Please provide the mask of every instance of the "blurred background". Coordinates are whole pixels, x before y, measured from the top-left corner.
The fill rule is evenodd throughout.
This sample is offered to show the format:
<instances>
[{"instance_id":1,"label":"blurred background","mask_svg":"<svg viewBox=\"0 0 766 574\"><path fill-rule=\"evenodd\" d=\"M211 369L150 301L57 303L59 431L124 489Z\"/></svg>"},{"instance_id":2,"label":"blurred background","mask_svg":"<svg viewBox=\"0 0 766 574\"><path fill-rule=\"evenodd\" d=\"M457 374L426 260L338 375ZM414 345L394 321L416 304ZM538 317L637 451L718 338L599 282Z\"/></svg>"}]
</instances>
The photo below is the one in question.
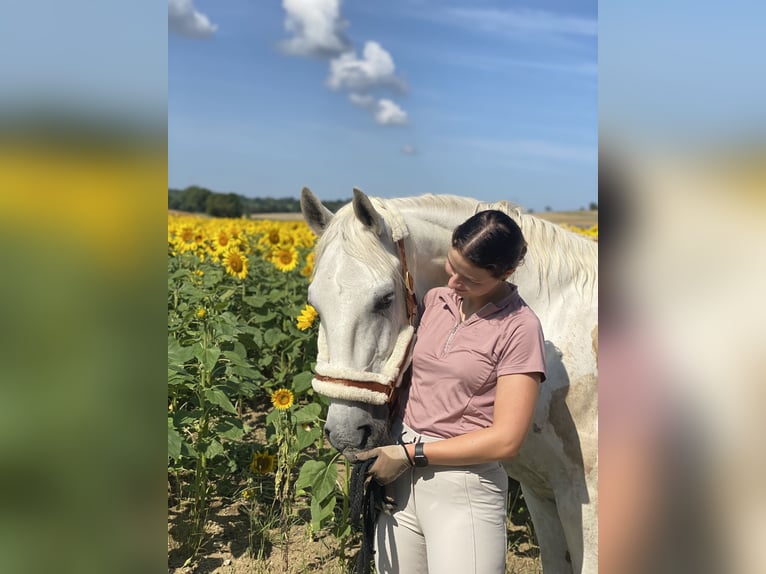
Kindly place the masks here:
<instances>
[{"instance_id":1,"label":"blurred background","mask_svg":"<svg viewBox=\"0 0 766 574\"><path fill-rule=\"evenodd\" d=\"M154 2L51 2L4 2L0 28L0 333L0 563L4 572L155 572L164 569L165 470L164 386L162 373L166 362L165 306L166 166L167 39L165 5Z\"/></svg>"},{"instance_id":2,"label":"blurred background","mask_svg":"<svg viewBox=\"0 0 766 574\"><path fill-rule=\"evenodd\" d=\"M165 450L163 369L165 364L165 265L167 154L167 29L164 4L142 0L130 2L7 2L0 25L0 423L0 562L6 572L154 572L165 568ZM766 572L766 479L764 353L766 242L766 81L762 72L764 4L755 2L625 2L599 1L599 186L602 298L600 414L601 460L601 568L604 573L659 572Z\"/></svg>"},{"instance_id":3,"label":"blurred background","mask_svg":"<svg viewBox=\"0 0 766 574\"><path fill-rule=\"evenodd\" d=\"M765 419L760 413L765 395L763 340L766 311L762 299L766 282L766 137L766 82L754 55L763 51L761 28L766 12L760 3L623 3L599 1L599 169L601 305L600 352L600 572L762 572L766 567L766 450L763 445Z\"/></svg>"}]
</instances>

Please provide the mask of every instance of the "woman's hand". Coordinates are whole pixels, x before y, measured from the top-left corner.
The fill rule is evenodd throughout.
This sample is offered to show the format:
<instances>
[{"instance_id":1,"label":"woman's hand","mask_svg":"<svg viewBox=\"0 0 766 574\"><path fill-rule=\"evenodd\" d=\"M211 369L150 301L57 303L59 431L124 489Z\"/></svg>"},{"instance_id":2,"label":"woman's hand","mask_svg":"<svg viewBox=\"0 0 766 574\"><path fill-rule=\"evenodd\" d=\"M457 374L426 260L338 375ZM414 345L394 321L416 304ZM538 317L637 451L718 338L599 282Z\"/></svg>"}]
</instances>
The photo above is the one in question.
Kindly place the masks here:
<instances>
[{"instance_id":1,"label":"woman's hand","mask_svg":"<svg viewBox=\"0 0 766 574\"><path fill-rule=\"evenodd\" d=\"M367 473L374 477L376 481L383 485L386 485L392 482L412 466L404 444L399 444L374 448L370 450L359 453L355 456L357 461L363 461L377 457L377 459Z\"/></svg>"}]
</instances>

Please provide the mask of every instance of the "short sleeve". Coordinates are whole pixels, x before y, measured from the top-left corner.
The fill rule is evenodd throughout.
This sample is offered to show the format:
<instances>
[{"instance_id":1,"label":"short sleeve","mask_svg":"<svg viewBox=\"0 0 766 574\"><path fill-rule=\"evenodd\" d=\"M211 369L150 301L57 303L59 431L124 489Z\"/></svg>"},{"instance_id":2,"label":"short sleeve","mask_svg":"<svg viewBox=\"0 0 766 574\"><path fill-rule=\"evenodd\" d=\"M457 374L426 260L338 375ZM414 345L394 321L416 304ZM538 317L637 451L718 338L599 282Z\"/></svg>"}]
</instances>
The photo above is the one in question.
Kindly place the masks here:
<instances>
[{"instance_id":1,"label":"short sleeve","mask_svg":"<svg viewBox=\"0 0 766 574\"><path fill-rule=\"evenodd\" d=\"M509 335L500 353L497 365L497 376L525 373L541 373L541 382L546 380L545 359L545 348L543 331L538 318L531 312L521 314L513 326L509 331Z\"/></svg>"}]
</instances>

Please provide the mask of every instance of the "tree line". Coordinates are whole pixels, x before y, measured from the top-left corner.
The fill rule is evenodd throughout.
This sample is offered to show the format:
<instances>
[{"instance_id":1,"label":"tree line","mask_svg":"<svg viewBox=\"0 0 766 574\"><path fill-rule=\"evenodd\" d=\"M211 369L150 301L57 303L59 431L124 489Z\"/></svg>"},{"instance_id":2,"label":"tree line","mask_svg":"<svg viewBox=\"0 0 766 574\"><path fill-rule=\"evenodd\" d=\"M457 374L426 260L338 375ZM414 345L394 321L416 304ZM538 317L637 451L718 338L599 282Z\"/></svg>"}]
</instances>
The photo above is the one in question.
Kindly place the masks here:
<instances>
[{"instance_id":1,"label":"tree line","mask_svg":"<svg viewBox=\"0 0 766 574\"><path fill-rule=\"evenodd\" d=\"M217 192L198 186L190 186L184 189L168 188L168 209L197 213L204 213L214 217L239 217L261 213L300 213L300 204L299 199L291 197L274 198L270 197L247 197L234 193L225 193ZM340 200L322 201L333 212L351 200Z\"/></svg>"}]
</instances>

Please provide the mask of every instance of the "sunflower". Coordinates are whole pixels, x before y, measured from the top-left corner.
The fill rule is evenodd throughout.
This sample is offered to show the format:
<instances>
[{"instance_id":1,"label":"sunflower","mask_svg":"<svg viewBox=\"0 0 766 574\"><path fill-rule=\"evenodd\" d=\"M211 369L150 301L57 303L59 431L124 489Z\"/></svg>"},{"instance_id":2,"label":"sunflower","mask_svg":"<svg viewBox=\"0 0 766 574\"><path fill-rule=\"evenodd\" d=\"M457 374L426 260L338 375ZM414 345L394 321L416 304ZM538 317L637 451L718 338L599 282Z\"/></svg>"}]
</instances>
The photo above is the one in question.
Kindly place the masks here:
<instances>
[{"instance_id":1,"label":"sunflower","mask_svg":"<svg viewBox=\"0 0 766 574\"><path fill-rule=\"evenodd\" d=\"M195 251L199 248L198 239L205 239L196 228L191 225L183 225L175 233L174 245L178 251L182 253Z\"/></svg>"},{"instance_id":2,"label":"sunflower","mask_svg":"<svg viewBox=\"0 0 766 574\"><path fill-rule=\"evenodd\" d=\"M192 226L188 225L183 225L177 234L181 242L188 244L194 242L195 230Z\"/></svg>"},{"instance_id":3,"label":"sunflower","mask_svg":"<svg viewBox=\"0 0 766 574\"><path fill-rule=\"evenodd\" d=\"M219 230L217 234L214 238L213 245L215 251L222 251L226 249L229 245L231 241L229 234L224 230Z\"/></svg>"},{"instance_id":4,"label":"sunflower","mask_svg":"<svg viewBox=\"0 0 766 574\"><path fill-rule=\"evenodd\" d=\"M307 304L303 309L300 314L297 318L297 325L298 329L302 330L306 330L311 327L315 320L317 316L317 312L313 306Z\"/></svg>"},{"instance_id":5,"label":"sunflower","mask_svg":"<svg viewBox=\"0 0 766 574\"><path fill-rule=\"evenodd\" d=\"M274 251L271 258L272 263L282 272L288 272L292 270L297 266L299 257L297 250L290 248L281 248Z\"/></svg>"},{"instance_id":6,"label":"sunflower","mask_svg":"<svg viewBox=\"0 0 766 574\"><path fill-rule=\"evenodd\" d=\"M279 245L281 237L280 232L278 227L272 227L268 232L265 239L270 245L274 246Z\"/></svg>"},{"instance_id":7,"label":"sunflower","mask_svg":"<svg viewBox=\"0 0 766 574\"><path fill-rule=\"evenodd\" d=\"M239 278L240 279L244 279L248 273L247 258L236 249L229 249L224 253L223 262L227 273Z\"/></svg>"},{"instance_id":8,"label":"sunflower","mask_svg":"<svg viewBox=\"0 0 766 574\"><path fill-rule=\"evenodd\" d=\"M253 457L250 467L251 472L255 474L267 474L273 472L275 464L275 459L274 455L264 452L256 452Z\"/></svg>"},{"instance_id":9,"label":"sunflower","mask_svg":"<svg viewBox=\"0 0 766 574\"><path fill-rule=\"evenodd\" d=\"M301 269L300 273L305 277L310 277L313 272L315 256L315 252L311 251L306 258L306 262L305 266Z\"/></svg>"},{"instance_id":10,"label":"sunflower","mask_svg":"<svg viewBox=\"0 0 766 574\"><path fill-rule=\"evenodd\" d=\"M294 397L293 393L287 389L282 388L274 391L271 395L271 401L274 407L279 410L285 410L291 407L293 403Z\"/></svg>"}]
</instances>

